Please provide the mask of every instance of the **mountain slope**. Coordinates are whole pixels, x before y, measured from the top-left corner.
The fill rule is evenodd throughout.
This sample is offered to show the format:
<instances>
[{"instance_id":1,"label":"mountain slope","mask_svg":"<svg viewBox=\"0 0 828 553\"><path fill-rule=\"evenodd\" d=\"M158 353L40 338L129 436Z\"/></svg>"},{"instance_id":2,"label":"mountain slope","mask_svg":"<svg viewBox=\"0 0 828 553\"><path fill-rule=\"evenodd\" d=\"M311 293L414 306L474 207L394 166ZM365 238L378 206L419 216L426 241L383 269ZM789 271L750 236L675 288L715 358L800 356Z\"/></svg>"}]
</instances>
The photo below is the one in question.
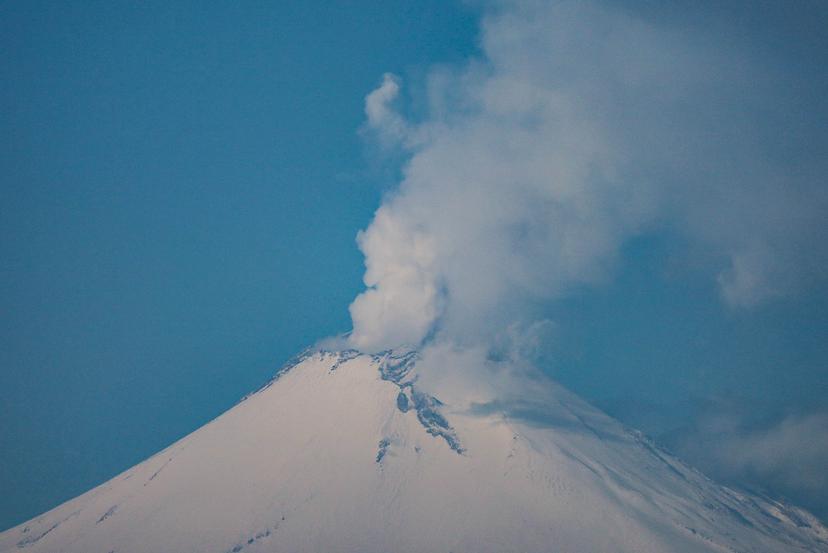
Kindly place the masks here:
<instances>
[{"instance_id":1,"label":"mountain slope","mask_svg":"<svg viewBox=\"0 0 828 553\"><path fill-rule=\"evenodd\" d=\"M461 410L423 392L417 387L415 351L371 356L348 352L315 352L279 373L273 381L212 422L144 462L83 495L31 521L0 534L0 551L87 553L214 552L358 552L362 553L445 552L747 552L828 551L828 530L805 511L721 487L557 386L542 407L517 402L480 404Z\"/></svg>"}]
</instances>

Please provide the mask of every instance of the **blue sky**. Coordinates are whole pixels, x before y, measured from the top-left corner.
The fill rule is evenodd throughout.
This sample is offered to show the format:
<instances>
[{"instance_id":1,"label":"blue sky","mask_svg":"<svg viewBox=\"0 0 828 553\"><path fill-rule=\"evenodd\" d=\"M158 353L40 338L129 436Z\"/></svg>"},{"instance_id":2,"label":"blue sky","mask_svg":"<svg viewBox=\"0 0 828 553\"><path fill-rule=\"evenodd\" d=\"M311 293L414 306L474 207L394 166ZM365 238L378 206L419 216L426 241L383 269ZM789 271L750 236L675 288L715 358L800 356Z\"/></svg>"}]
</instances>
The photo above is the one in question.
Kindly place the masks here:
<instances>
[{"instance_id":1,"label":"blue sky","mask_svg":"<svg viewBox=\"0 0 828 553\"><path fill-rule=\"evenodd\" d=\"M304 346L352 327L348 307L363 288L363 257L354 238L400 178L400 165L412 152L385 148L365 120L364 100L389 71L401 77L401 97L393 100L413 125L429 120L426 91L428 80L482 57L478 26L481 7L442 2L342 4L302 2L267 5L57 4L18 2L0 7L0 93L6 108L0 112L0 251L3 260L0 275L0 450L0 528L31 517L111 477L221 413ZM827 448L806 453L811 466L793 465L781 456L770 469L749 456L720 458L693 447L748 449L778 443L796 445L825 429L823 416L828 410L828 292L823 273L825 224L805 227L810 238L784 241L785 263L817 268L780 274L795 282L767 300L737 308L725 301L715 272L731 245L663 221L664 215L619 243L610 268L593 283L590 277L532 308L555 326L540 359L548 372L607 411L655 436L717 477L791 497L826 517L828 483L804 486L785 477L792 471L807 472L828 458ZM752 148L733 153L727 143L697 146L716 175L732 160L758 152L783 174L814 171L801 178L824 190L825 133L820 122L826 117L826 9L806 2L796 12L784 4L681 7L641 1L623 5L622 13L715 45L713 49L749 59L765 77L748 72L729 96L710 93L704 111L749 130ZM664 111L692 136L696 105L689 102L682 112ZM802 219L802 213L784 212L784 221ZM726 72L714 66L714 86ZM647 178L664 170L654 161ZM751 209L739 203L728 215Z\"/></svg>"}]
</instances>

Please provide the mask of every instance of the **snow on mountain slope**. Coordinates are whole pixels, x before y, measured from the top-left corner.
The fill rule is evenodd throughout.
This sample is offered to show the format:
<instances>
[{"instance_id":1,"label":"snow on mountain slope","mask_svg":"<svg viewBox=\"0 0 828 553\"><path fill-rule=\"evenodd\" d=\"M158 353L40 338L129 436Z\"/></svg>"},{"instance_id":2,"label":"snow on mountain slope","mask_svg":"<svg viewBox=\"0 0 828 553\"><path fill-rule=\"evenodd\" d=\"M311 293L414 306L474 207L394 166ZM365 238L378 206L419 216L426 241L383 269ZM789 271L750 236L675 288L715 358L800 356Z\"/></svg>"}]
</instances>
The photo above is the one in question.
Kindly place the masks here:
<instances>
[{"instance_id":1,"label":"snow on mountain slope","mask_svg":"<svg viewBox=\"0 0 828 553\"><path fill-rule=\"evenodd\" d=\"M753 552L828 551L828 530L808 513L780 503L739 493L718 485L554 384L544 405L490 403L461 408L445 404L418 389L415 351L371 356L351 352L315 352L277 374L273 381L215 420L156 455L89 492L33 520L0 534L0 551L65 553L308 552L320 553L691 552Z\"/></svg>"}]
</instances>

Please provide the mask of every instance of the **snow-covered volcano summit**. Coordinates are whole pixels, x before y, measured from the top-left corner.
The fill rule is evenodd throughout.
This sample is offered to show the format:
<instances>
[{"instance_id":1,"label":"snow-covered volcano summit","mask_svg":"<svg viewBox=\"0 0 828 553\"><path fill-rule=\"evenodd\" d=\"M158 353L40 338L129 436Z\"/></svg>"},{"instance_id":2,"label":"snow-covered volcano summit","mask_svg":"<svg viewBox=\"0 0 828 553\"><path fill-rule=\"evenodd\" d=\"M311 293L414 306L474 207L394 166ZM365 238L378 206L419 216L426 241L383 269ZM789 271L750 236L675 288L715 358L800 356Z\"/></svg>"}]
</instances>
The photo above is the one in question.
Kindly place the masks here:
<instances>
[{"instance_id":1,"label":"snow-covered volcano summit","mask_svg":"<svg viewBox=\"0 0 828 553\"><path fill-rule=\"evenodd\" d=\"M828 551L828 530L805 511L719 486L568 392L553 385L543 408L518 402L491 402L462 407L445 403L418 388L415 351L370 355L349 352L313 352L278 373L273 381L212 422L149 459L87 493L31 521L0 534L0 551L85 553L288 552L338 553L675 552L751 552Z\"/></svg>"}]
</instances>

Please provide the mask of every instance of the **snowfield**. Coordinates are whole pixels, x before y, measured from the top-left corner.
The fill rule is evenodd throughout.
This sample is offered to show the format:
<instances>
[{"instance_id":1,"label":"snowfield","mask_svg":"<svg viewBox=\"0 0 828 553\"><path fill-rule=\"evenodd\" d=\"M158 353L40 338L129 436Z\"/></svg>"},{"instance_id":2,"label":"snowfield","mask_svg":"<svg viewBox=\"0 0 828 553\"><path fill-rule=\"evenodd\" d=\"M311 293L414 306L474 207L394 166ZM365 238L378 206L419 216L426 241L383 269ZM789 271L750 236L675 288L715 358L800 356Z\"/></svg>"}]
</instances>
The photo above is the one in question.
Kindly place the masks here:
<instances>
[{"instance_id":1,"label":"snowfield","mask_svg":"<svg viewBox=\"0 0 828 553\"><path fill-rule=\"evenodd\" d=\"M416 351L369 355L347 351L311 353L277 374L273 381L210 423L147 460L85 494L0 535L0 551L32 553L409 553L469 553L828 552L828 531L810 514L794 507L722 487L555 384L544 406L514 402L453 406L417 388Z\"/></svg>"}]
</instances>

